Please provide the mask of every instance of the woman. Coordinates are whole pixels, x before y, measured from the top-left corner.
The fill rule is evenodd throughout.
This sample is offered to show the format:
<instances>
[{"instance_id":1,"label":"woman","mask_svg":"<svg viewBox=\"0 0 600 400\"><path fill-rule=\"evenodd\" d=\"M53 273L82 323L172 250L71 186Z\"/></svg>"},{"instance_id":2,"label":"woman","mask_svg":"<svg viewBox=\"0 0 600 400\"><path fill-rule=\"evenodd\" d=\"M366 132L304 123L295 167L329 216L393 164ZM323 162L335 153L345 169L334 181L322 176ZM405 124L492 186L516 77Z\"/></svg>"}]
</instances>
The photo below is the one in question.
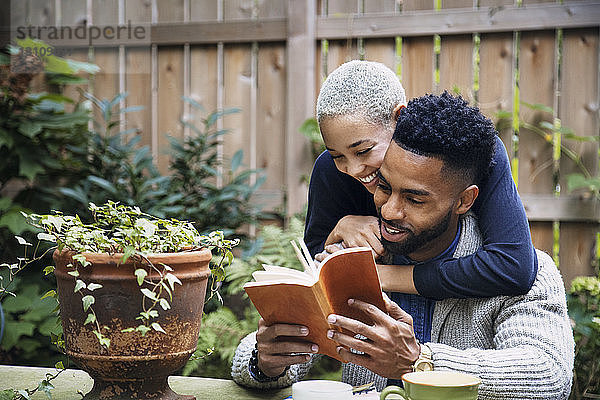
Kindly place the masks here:
<instances>
[{"instance_id":1,"label":"woman","mask_svg":"<svg viewBox=\"0 0 600 400\"><path fill-rule=\"evenodd\" d=\"M378 181L376 173L381 165L393 133L397 116L406 102L404 89L394 73L383 64L365 61L352 61L344 64L331 73L323 84L317 102L317 118L327 150L315 162L310 182L308 210L305 231L305 241L313 256L323 250L325 246L340 242L346 247L369 246L380 256L384 255L373 197ZM524 294L530 289L537 272L537 261L532 244L525 212L512 178L507 153L501 141L498 137L490 178L483 184L473 209L478 217L480 230L484 238L484 246L475 254L457 259L448 258L420 264L416 269L413 265L379 267L383 282L391 282L384 289L436 299L455 297L483 297Z\"/></svg>"}]
</instances>

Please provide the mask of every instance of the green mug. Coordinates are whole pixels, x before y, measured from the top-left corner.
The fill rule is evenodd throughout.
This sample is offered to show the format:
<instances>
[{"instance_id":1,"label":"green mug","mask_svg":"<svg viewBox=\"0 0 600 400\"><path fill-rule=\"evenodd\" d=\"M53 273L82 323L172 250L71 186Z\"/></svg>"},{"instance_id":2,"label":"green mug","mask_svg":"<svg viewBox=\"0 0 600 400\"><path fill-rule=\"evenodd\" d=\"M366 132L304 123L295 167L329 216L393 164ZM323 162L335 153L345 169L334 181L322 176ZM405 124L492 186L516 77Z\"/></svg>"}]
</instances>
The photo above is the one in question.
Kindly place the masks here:
<instances>
[{"instance_id":1,"label":"green mug","mask_svg":"<svg viewBox=\"0 0 600 400\"><path fill-rule=\"evenodd\" d=\"M407 400L476 400L478 395L478 387L481 381L478 377L463 373L447 371L421 371L404 374L402 378L404 385L404 389L397 386L387 386L381 393L380 400L384 400L390 394L397 394Z\"/></svg>"}]
</instances>

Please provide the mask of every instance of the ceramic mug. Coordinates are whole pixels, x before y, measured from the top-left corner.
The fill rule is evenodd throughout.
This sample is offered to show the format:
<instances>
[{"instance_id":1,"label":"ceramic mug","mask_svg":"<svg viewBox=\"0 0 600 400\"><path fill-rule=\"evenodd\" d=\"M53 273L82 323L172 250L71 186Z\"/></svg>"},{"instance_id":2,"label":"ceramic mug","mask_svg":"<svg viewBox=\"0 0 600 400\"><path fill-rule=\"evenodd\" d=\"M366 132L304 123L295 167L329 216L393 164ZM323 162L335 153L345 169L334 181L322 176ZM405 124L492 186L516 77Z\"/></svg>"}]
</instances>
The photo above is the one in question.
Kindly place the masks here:
<instances>
[{"instance_id":1,"label":"ceramic mug","mask_svg":"<svg viewBox=\"0 0 600 400\"><path fill-rule=\"evenodd\" d=\"M478 377L463 373L447 371L422 371L409 373L402 376L402 380L404 384L404 389L397 386L389 386L384 389L380 396L380 400L384 400L390 394L399 394L403 398L409 400L436 400L440 399L449 400L476 400L478 395L478 387L481 381Z\"/></svg>"},{"instance_id":2,"label":"ceramic mug","mask_svg":"<svg viewBox=\"0 0 600 400\"><path fill-rule=\"evenodd\" d=\"M331 400L335 399L346 400L352 400L352 386L346 383L337 381L319 380L310 380L294 383L292 386L292 400Z\"/></svg>"}]
</instances>

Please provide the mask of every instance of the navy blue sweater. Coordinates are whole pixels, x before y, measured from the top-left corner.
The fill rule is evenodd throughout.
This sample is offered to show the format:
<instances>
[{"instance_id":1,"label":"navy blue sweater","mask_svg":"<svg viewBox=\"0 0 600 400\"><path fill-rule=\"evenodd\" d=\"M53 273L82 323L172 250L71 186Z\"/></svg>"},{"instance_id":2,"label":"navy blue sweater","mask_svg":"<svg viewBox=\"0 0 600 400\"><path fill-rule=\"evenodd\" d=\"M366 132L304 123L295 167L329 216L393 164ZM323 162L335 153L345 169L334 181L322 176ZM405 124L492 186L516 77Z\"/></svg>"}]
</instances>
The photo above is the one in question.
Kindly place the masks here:
<instances>
[{"instance_id":1,"label":"navy blue sweater","mask_svg":"<svg viewBox=\"0 0 600 400\"><path fill-rule=\"evenodd\" d=\"M525 212L512 178L508 157L502 141L498 138L490 177L480 188L480 193L472 208L478 217L479 227L484 240L483 248L472 255L457 259L447 258L424 263L415 268L413 274L414 285L421 296L436 299L474 297L488 297L500 295L520 295L529 291L537 273L537 261ZM316 160L310 179L308 206L304 240L313 256L322 251L327 237L341 218L347 215L377 216L372 194L360 183L352 177L337 170L329 153L325 151Z\"/></svg>"}]
</instances>

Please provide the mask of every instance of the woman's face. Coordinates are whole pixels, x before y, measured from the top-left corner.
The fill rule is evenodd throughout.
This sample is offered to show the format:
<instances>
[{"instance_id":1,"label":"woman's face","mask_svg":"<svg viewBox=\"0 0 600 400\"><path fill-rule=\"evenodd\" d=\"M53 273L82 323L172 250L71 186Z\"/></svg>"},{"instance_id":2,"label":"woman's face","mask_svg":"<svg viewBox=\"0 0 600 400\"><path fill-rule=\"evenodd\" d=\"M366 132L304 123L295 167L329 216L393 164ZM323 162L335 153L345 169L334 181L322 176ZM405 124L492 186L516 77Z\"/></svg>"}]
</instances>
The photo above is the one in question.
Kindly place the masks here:
<instances>
[{"instance_id":1,"label":"woman's face","mask_svg":"<svg viewBox=\"0 0 600 400\"><path fill-rule=\"evenodd\" d=\"M338 170L353 177L363 184L370 193L374 193L378 183L377 172L382 164L385 153L390 143L394 129L393 125L386 126L382 125L375 125L367 122L360 116L344 116L330 117L323 119L320 124L320 129L327 149L331 155Z\"/></svg>"}]
</instances>

